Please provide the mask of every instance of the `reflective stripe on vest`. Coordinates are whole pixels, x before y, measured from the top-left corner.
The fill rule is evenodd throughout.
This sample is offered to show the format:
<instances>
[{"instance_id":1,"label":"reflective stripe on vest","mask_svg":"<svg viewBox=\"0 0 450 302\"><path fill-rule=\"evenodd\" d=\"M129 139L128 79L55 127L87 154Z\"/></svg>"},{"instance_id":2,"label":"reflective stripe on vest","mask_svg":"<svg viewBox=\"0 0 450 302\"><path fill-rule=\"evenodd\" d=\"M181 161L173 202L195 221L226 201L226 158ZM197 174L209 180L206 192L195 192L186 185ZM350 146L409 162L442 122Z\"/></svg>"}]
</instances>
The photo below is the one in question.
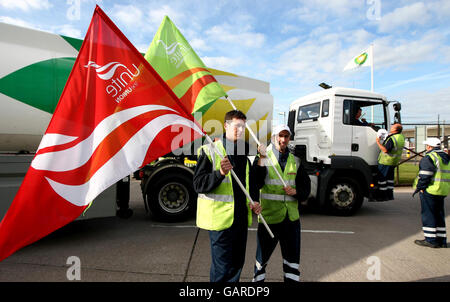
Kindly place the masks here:
<instances>
[{"instance_id":1,"label":"reflective stripe on vest","mask_svg":"<svg viewBox=\"0 0 450 302\"><path fill-rule=\"evenodd\" d=\"M401 158L405 141L403 135L401 134L395 134L387 138L392 140L394 145L392 149L392 150L387 153L382 152L381 150L378 158L378 162L381 164L386 165L393 166L397 165ZM386 140L385 145L387 142Z\"/></svg>"},{"instance_id":2,"label":"reflective stripe on vest","mask_svg":"<svg viewBox=\"0 0 450 302\"><path fill-rule=\"evenodd\" d=\"M444 151L433 151L425 155L430 157L437 169L435 174L431 181L430 185L427 187L426 192L433 195L446 196L450 193L450 163L444 164L441 157L436 153Z\"/></svg>"},{"instance_id":3,"label":"reflective stripe on vest","mask_svg":"<svg viewBox=\"0 0 450 302\"><path fill-rule=\"evenodd\" d=\"M197 216L196 218L197 226L202 229L218 231L228 228L232 225L234 218L234 196L230 172L224 178L219 186L218 186L210 192L198 195L197 204ZM212 164L213 164L213 171L220 170L220 163L221 159L219 155L215 153L213 147L209 145L205 145L198 149L198 154L201 154L201 150L203 150ZM221 141L220 140L214 143L217 149L224 155L226 152ZM249 165L247 161L246 172L246 188L249 192ZM248 217L248 224L251 225L252 221L252 215L249 209L249 202L247 199Z\"/></svg>"},{"instance_id":4,"label":"reflective stripe on vest","mask_svg":"<svg viewBox=\"0 0 450 302\"><path fill-rule=\"evenodd\" d=\"M295 188L295 179L299 163L297 164L293 155L289 154L287 162L284 171L282 171L278 161L274 154L272 145L269 145L267 149L267 156L271 158L272 162L275 163L275 167L271 166L270 161L266 161L268 164L267 169L267 173L264 185L260 192L261 194L261 199L262 215L268 224L274 224L282 222L285 218L287 213L291 221L299 220L298 203L296 198L285 194L282 181L279 178L275 170L276 168L288 186Z\"/></svg>"}]
</instances>

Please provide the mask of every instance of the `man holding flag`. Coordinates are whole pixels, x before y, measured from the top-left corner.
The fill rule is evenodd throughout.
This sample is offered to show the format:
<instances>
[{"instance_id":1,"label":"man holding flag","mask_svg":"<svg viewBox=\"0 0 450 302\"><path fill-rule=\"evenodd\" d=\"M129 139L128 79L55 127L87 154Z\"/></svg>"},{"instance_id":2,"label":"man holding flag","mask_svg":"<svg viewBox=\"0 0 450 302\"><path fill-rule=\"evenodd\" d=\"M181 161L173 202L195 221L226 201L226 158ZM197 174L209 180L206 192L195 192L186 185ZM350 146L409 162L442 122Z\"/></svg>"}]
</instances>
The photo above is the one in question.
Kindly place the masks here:
<instances>
[{"instance_id":1,"label":"man holding flag","mask_svg":"<svg viewBox=\"0 0 450 302\"><path fill-rule=\"evenodd\" d=\"M259 203L253 203L253 199L247 191L252 191L250 166L246 155L248 151L248 145L242 139L246 124L246 115L236 109L224 91L180 32L166 15L145 56L180 99L182 103L194 113L205 113L218 98L226 96L234 110L227 113L225 117L225 134L222 140L202 147L198 151L198 159L194 179L194 188L199 194L197 213L197 225L210 231L212 260L211 271L211 281L238 281L244 263L247 234L247 228L251 220L251 207L257 215L261 213ZM260 217L266 227L265 220ZM226 158L222 159L225 154Z\"/></svg>"},{"instance_id":2,"label":"man holding flag","mask_svg":"<svg viewBox=\"0 0 450 302\"><path fill-rule=\"evenodd\" d=\"M36 241L77 218L102 191L147 163L172 151L171 147L176 148L181 147L181 142L177 147L166 143L181 133L190 133L189 139L199 139L204 133L191 116L191 109L187 110L177 97L157 73L98 6L97 6L79 53L51 121L22 184L7 213L0 224L0 261L9 256L17 250Z\"/></svg>"},{"instance_id":3,"label":"man holding flag","mask_svg":"<svg viewBox=\"0 0 450 302\"><path fill-rule=\"evenodd\" d=\"M210 272L210 282L238 282L244 265L247 239L247 231L252 222L251 208L257 215L262 211L258 203L250 204L243 192L229 173L232 168L251 195L254 200L256 186L252 183L254 178L248 157L248 144L242 141L243 134L245 129L246 116L240 111L234 110L225 114L225 133L222 139L215 142L215 146L203 145L198 152L199 156L193 179L194 189L198 193L197 216L197 226L209 231L212 261ZM226 158L222 159L216 151L226 154ZM244 150L240 150L239 145L244 145Z\"/></svg>"},{"instance_id":4,"label":"man holding flag","mask_svg":"<svg viewBox=\"0 0 450 302\"><path fill-rule=\"evenodd\" d=\"M257 251L253 282L264 282L266 273L266 267L273 252L279 241L283 260L284 282L299 282L300 278L299 266L300 262L300 217L298 207L298 201L303 201L307 199L311 189L311 181L299 158L290 153L288 146L292 131L285 125L279 125L273 128L271 143L266 150L260 147L260 155L255 158L254 166L256 178L255 182L257 187L261 189L261 199L262 213L276 236L275 238L271 238L264 228L259 223L257 233ZM275 170L278 170L287 186L279 179ZM270 157L275 165L270 164Z\"/></svg>"}]
</instances>

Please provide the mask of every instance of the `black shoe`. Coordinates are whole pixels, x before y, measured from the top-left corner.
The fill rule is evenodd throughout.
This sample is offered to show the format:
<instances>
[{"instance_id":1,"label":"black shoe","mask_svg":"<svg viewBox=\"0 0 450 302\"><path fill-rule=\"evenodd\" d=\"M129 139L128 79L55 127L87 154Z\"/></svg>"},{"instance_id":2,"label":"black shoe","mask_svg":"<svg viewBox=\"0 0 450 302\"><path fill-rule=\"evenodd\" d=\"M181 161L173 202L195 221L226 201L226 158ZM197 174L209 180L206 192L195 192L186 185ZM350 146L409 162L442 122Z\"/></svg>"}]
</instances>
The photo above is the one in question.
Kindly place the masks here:
<instances>
[{"instance_id":1,"label":"black shoe","mask_svg":"<svg viewBox=\"0 0 450 302\"><path fill-rule=\"evenodd\" d=\"M448 246L446 242L444 245L444 243L440 245L440 248L448 248Z\"/></svg>"},{"instance_id":2,"label":"black shoe","mask_svg":"<svg viewBox=\"0 0 450 302\"><path fill-rule=\"evenodd\" d=\"M425 240L415 240L414 243L420 246L423 246L433 248L439 248L442 246L435 244L433 244Z\"/></svg>"}]
</instances>

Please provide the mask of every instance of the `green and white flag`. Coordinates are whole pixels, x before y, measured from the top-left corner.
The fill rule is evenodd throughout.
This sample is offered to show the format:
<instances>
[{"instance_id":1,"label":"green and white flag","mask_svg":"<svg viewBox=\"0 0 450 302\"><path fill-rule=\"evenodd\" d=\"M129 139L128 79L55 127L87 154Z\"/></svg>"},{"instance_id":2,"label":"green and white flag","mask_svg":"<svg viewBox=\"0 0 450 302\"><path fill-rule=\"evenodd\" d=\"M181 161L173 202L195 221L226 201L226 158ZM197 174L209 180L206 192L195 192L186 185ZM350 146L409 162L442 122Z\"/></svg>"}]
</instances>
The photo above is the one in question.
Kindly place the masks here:
<instances>
[{"instance_id":1,"label":"green and white flag","mask_svg":"<svg viewBox=\"0 0 450 302\"><path fill-rule=\"evenodd\" d=\"M361 67L368 67L372 66L373 55L370 47L366 50L362 52L350 60L346 66L345 65L344 71Z\"/></svg>"},{"instance_id":2,"label":"green and white flag","mask_svg":"<svg viewBox=\"0 0 450 302\"><path fill-rule=\"evenodd\" d=\"M145 56L145 58L159 74L178 97L184 105L186 109L193 113L198 112L204 113L215 101L226 94L214 77L201 60L178 29L167 16L165 16Z\"/></svg>"}]
</instances>

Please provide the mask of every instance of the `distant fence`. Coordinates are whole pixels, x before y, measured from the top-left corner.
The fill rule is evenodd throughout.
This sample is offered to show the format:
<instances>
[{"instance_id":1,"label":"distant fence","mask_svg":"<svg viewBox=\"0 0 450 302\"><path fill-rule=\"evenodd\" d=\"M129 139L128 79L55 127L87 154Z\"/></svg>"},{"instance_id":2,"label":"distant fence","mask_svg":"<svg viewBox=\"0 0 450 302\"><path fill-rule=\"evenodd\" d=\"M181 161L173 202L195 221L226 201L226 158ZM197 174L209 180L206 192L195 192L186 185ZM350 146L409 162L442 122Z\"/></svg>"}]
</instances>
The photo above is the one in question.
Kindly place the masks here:
<instances>
[{"instance_id":1,"label":"distant fence","mask_svg":"<svg viewBox=\"0 0 450 302\"><path fill-rule=\"evenodd\" d=\"M410 167L400 168L400 165L407 163L413 163L417 166L426 151L422 141L429 137L437 137L441 140L443 147L448 153L450 134L450 124L446 123L441 123L402 123L403 127L403 134L405 137L405 144L404 151L402 155L402 159L396 168L396 185L407 185L412 184L417 173L413 173L419 168ZM401 175L402 173L406 175Z\"/></svg>"}]
</instances>

